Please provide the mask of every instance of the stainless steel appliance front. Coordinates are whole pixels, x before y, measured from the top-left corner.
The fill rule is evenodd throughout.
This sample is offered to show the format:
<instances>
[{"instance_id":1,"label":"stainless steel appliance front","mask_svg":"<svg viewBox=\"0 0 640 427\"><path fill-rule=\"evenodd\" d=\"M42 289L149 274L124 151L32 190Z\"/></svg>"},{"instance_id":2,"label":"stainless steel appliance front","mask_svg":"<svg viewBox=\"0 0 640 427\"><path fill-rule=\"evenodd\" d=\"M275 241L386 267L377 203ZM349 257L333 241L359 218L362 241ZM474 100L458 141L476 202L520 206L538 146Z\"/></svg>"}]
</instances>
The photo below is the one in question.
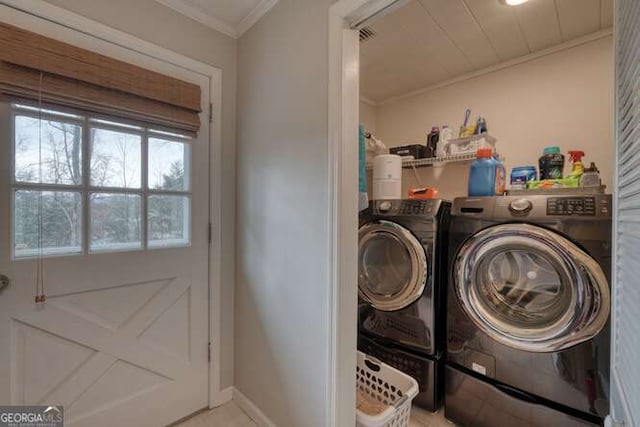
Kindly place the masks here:
<instances>
[{"instance_id":1,"label":"stainless steel appliance front","mask_svg":"<svg viewBox=\"0 0 640 427\"><path fill-rule=\"evenodd\" d=\"M577 196L516 196L458 199L453 203L450 236L450 275L447 312L447 364L459 376L472 375L492 386L500 384L513 391L509 398L520 396L525 401L533 399L554 410L598 424L608 412L609 374L609 288L611 265L611 196L607 195ZM454 393L447 382L447 413L456 421L454 406L468 405L460 393ZM535 415L546 411L522 412L523 422L538 426ZM496 394L494 403L507 399Z\"/></svg>"}]
</instances>

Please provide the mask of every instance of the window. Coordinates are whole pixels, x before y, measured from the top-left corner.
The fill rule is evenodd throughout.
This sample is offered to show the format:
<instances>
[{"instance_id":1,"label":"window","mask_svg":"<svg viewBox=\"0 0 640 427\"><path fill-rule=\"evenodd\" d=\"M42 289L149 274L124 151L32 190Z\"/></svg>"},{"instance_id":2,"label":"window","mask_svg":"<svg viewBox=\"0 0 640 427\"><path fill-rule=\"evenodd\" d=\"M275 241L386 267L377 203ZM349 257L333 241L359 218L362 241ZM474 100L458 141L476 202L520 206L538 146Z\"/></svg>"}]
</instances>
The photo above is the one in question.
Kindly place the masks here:
<instances>
[{"instance_id":1,"label":"window","mask_svg":"<svg viewBox=\"0 0 640 427\"><path fill-rule=\"evenodd\" d=\"M190 166L191 140L185 136L83 114L33 108L29 106L13 104L12 109L13 137L13 253L16 258L36 256L41 252L46 256L183 246L190 245Z\"/></svg>"}]
</instances>

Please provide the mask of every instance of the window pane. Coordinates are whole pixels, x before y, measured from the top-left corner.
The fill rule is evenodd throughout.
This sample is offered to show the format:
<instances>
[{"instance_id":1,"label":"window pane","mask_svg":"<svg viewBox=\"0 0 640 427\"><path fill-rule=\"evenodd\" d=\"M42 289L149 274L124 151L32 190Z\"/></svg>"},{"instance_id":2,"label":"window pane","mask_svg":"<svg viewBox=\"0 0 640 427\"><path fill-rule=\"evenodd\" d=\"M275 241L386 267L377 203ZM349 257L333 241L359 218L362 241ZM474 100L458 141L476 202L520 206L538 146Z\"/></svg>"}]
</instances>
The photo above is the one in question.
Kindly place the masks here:
<instances>
[{"instance_id":1,"label":"window pane","mask_svg":"<svg viewBox=\"0 0 640 427\"><path fill-rule=\"evenodd\" d=\"M65 192L43 191L41 195L39 191L32 191L20 190L15 192L14 205L14 257L22 257L35 256L39 254L40 228L40 210L42 214L42 246L44 255L77 253L81 252L81 231L82 223L81 194L77 192Z\"/></svg>"},{"instance_id":2,"label":"window pane","mask_svg":"<svg viewBox=\"0 0 640 427\"><path fill-rule=\"evenodd\" d=\"M80 185L82 181L82 129L80 125L51 120L43 120L39 127L39 119L22 115L15 115L15 180L21 182L74 185Z\"/></svg>"},{"instance_id":3,"label":"window pane","mask_svg":"<svg viewBox=\"0 0 640 427\"><path fill-rule=\"evenodd\" d=\"M189 232L189 197L181 196L153 195L149 197L148 208L148 238L150 247L169 246L182 246L190 243Z\"/></svg>"},{"instance_id":4,"label":"window pane","mask_svg":"<svg viewBox=\"0 0 640 427\"><path fill-rule=\"evenodd\" d=\"M141 135L103 129L93 128L91 132L91 185L103 187L132 188L141 188Z\"/></svg>"},{"instance_id":5,"label":"window pane","mask_svg":"<svg viewBox=\"0 0 640 427\"><path fill-rule=\"evenodd\" d=\"M90 250L94 251L109 250L136 249L141 248L141 232L142 228L141 203L141 196L128 194L90 193L90 227L91 231Z\"/></svg>"},{"instance_id":6,"label":"window pane","mask_svg":"<svg viewBox=\"0 0 640 427\"><path fill-rule=\"evenodd\" d=\"M189 187L189 154L190 146L187 144L155 138L150 138L148 147L149 153L149 164L148 177L149 187L153 189L157 189L179 191L188 191Z\"/></svg>"}]
</instances>

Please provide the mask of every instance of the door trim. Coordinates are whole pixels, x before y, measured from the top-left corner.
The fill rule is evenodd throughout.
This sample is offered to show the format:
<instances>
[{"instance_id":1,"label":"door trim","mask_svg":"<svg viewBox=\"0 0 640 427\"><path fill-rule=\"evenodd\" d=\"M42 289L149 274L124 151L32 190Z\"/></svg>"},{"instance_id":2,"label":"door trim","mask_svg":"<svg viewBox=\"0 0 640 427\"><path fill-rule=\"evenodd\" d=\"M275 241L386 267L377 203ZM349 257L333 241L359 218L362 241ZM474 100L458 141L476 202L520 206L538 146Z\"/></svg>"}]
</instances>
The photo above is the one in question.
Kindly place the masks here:
<instances>
[{"instance_id":1,"label":"door trim","mask_svg":"<svg viewBox=\"0 0 640 427\"><path fill-rule=\"evenodd\" d=\"M392 4L397 0L339 0L329 8L328 37L328 152L327 157L329 177L328 184L328 201L330 212L328 216L328 271L331 282L329 293L330 340L326 355L329 375L327 391L327 426L355 425L356 418L355 385L353 376L356 369L357 341L357 258L358 236L358 145L353 143L358 136L359 92L359 42L358 31L350 30L347 19L357 11L373 14Z\"/></svg>"},{"instance_id":2,"label":"door trim","mask_svg":"<svg viewBox=\"0 0 640 427\"><path fill-rule=\"evenodd\" d=\"M209 407L219 406L231 399L231 393L222 389L220 380L222 368L221 363L213 363L221 361L221 323L232 324L233 319L222 319L221 308L221 243L222 139L222 70L115 29L65 9L40 0L0 0L0 8L2 20L32 31L106 55L113 56L153 70L187 80L193 80L193 73L200 75L200 86L204 82L209 90L203 91L201 119L202 123L209 123L210 105L213 124L220 122L219 126L208 125L210 150L209 181L210 204L209 211L209 219L212 231L209 254L209 337L212 347L212 354L209 363ZM224 344L233 347L233 341ZM229 301L224 304L233 304Z\"/></svg>"}]
</instances>

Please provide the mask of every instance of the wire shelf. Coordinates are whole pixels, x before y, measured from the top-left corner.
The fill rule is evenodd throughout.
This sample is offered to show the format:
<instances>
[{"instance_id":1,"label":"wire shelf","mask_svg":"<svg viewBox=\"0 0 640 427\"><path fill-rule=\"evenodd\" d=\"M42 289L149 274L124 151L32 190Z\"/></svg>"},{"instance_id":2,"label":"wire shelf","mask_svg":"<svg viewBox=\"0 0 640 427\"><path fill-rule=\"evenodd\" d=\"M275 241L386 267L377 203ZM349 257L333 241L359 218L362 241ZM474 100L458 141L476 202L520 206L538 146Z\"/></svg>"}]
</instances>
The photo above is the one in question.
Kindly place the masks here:
<instances>
[{"instance_id":1,"label":"wire shelf","mask_svg":"<svg viewBox=\"0 0 640 427\"><path fill-rule=\"evenodd\" d=\"M476 159L476 155L475 151L470 153L456 154L440 157L415 159L411 158L402 158L402 167L406 169L414 168L419 168L433 166L434 164L441 165L448 163L463 162L468 162ZM373 169L373 163L368 163L366 167L368 171Z\"/></svg>"}]
</instances>

